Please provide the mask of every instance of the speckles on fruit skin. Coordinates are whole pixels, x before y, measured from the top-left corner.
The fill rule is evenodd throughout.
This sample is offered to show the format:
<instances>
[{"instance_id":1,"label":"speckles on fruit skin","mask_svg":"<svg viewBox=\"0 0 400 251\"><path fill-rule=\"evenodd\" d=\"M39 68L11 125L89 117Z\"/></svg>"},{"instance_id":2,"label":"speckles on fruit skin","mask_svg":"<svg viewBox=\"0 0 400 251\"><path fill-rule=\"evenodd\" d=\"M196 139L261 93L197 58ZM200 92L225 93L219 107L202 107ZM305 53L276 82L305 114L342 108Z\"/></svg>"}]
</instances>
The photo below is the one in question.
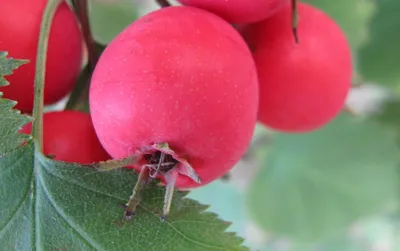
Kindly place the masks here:
<instances>
[{"instance_id":1,"label":"speckles on fruit skin","mask_svg":"<svg viewBox=\"0 0 400 251\"><path fill-rule=\"evenodd\" d=\"M148 16L139 19L111 42L104 52L97 66L92 79L90 94L90 102L91 112L97 133L106 150L115 158L125 157L141 147L158 142L167 142L175 152L190 162L205 184L221 176L236 164L250 143L257 117L258 85L256 70L251 54L242 38L230 25L215 15L198 9L187 7L170 7L151 13L152 22L143 22ZM189 179L179 176L177 186L183 188L199 186ZM117 60L115 55L126 55L126 60ZM112 72L108 69L111 64L114 68ZM124 51L134 51L127 55Z\"/></svg>"}]
</instances>

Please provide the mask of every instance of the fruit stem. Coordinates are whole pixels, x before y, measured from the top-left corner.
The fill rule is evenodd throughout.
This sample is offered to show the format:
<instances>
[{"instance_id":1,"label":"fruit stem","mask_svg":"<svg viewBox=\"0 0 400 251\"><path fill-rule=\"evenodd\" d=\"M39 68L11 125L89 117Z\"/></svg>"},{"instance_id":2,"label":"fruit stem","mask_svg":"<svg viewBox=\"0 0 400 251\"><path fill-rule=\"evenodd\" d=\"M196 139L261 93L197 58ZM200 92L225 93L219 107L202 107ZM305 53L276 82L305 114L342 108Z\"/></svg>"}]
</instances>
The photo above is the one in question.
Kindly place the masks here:
<instances>
[{"instance_id":1,"label":"fruit stem","mask_svg":"<svg viewBox=\"0 0 400 251\"><path fill-rule=\"evenodd\" d=\"M93 37L90 25L88 13L88 0L72 0L73 5L77 16L81 25L82 29L83 36L87 47L89 60L88 64L91 71L93 71L98 60L99 56L96 49L96 44Z\"/></svg>"},{"instance_id":2,"label":"fruit stem","mask_svg":"<svg viewBox=\"0 0 400 251\"><path fill-rule=\"evenodd\" d=\"M47 56L48 43L51 26L53 18L58 7L62 0L49 0L46 5L42 18L41 22L37 52L34 85L34 101L33 116L34 120L33 123L32 136L35 140L35 148L37 152L41 152L43 143L43 116L44 98L45 76L45 72Z\"/></svg>"},{"instance_id":3,"label":"fruit stem","mask_svg":"<svg viewBox=\"0 0 400 251\"><path fill-rule=\"evenodd\" d=\"M300 43L299 42L298 31L298 27L299 17L297 5L297 0L291 0L292 16L292 30L293 34L296 44Z\"/></svg>"},{"instance_id":4,"label":"fruit stem","mask_svg":"<svg viewBox=\"0 0 400 251\"><path fill-rule=\"evenodd\" d=\"M87 50L88 50L88 64L83 71L81 75L82 79L76 84L71 94L66 106L66 109L78 109L78 105L79 106L88 99L89 91L90 77L96 66L100 54L98 48L99 47L96 43L93 37L90 25L88 13L88 0L72 0L72 4L75 10L75 12L80 22L83 35Z\"/></svg>"},{"instance_id":5,"label":"fruit stem","mask_svg":"<svg viewBox=\"0 0 400 251\"><path fill-rule=\"evenodd\" d=\"M165 7L169 7L172 5L167 1L169 0L156 0L156 2L159 6L160 4L160 7L165 8Z\"/></svg>"}]
</instances>

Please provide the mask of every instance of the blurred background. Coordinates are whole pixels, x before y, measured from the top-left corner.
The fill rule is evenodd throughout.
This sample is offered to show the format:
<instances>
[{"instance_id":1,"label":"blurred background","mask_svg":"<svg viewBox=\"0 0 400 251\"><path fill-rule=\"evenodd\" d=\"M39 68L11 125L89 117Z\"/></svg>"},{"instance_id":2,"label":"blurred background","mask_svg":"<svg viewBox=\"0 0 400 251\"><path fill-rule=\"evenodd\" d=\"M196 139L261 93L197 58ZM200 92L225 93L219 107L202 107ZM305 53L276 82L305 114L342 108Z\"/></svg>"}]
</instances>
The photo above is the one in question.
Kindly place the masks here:
<instances>
[{"instance_id":1,"label":"blurred background","mask_svg":"<svg viewBox=\"0 0 400 251\"><path fill-rule=\"evenodd\" d=\"M191 191L190 197L210 206L209 210L216 213L223 219L233 223L228 230L236 232L245 239L245 245L256 251L391 251L400 250L400 174L399 170L400 158L400 104L399 100L400 80L400 0L306 0L311 4L322 9L338 22L347 35L353 51L355 68L354 87L348 98L346 111L327 126L316 132L298 135L289 135L272 132L259 124L255 133L252 145L242 160L227 176L204 187ZM90 19L95 39L100 43L107 44L123 29L137 18L159 7L151 0L90 0ZM62 108L66 102L62 102L47 109L51 110Z\"/></svg>"}]
</instances>

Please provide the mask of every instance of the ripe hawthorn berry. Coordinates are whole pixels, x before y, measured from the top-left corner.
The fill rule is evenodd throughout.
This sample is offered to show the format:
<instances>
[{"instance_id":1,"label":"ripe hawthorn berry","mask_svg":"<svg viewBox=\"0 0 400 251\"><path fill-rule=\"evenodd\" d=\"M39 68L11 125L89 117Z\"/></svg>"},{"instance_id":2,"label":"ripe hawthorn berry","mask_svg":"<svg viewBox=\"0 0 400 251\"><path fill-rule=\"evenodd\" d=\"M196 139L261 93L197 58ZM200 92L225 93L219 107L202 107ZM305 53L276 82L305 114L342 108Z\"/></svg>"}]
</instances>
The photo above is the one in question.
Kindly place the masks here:
<instances>
[{"instance_id":1,"label":"ripe hawthorn berry","mask_svg":"<svg viewBox=\"0 0 400 251\"><path fill-rule=\"evenodd\" d=\"M105 161L111 158L104 149L100 143L94 130L90 115L79 111L65 110L67 111L58 111L48 112L43 115L43 153L48 156L60 161L84 164L89 164L102 161ZM21 133L30 134L32 129L32 123L29 123L22 128Z\"/></svg>"},{"instance_id":2,"label":"ripe hawthorn berry","mask_svg":"<svg viewBox=\"0 0 400 251\"><path fill-rule=\"evenodd\" d=\"M222 176L236 164L250 143L257 118L258 96L258 84L255 65L248 47L238 32L227 22L213 14L197 8L177 6L155 11L142 17L130 25L109 44L100 58L93 75L90 87L90 106L93 123L98 136L103 146L114 159L120 159L135 155L135 161L131 166L141 172L133 197L127 204L126 217L134 213L136 191L140 190L143 180L157 177L163 180L167 186L165 206L163 212L163 218L168 214L174 188L191 188L204 185Z\"/></svg>"},{"instance_id":3,"label":"ripe hawthorn berry","mask_svg":"<svg viewBox=\"0 0 400 251\"><path fill-rule=\"evenodd\" d=\"M291 26L291 9L289 4L269 19L242 27L241 32L252 51L257 67L260 85L259 120L269 127L279 131L290 132L307 132L318 129L332 120L342 109L351 86L352 76L352 62L351 51L345 35L339 26L330 17L320 10L308 4L298 3L298 9L300 18L298 27L299 43L294 42Z\"/></svg>"},{"instance_id":4,"label":"ripe hawthorn berry","mask_svg":"<svg viewBox=\"0 0 400 251\"><path fill-rule=\"evenodd\" d=\"M288 0L229 0L231 1L223 0L177 0L184 5L189 6L200 8L211 12L219 16L232 23L239 24L257 22L267 18L272 15L290 1Z\"/></svg>"},{"instance_id":5,"label":"ripe hawthorn berry","mask_svg":"<svg viewBox=\"0 0 400 251\"><path fill-rule=\"evenodd\" d=\"M35 65L40 28L43 13L48 0L0 0L0 51L8 51L10 56L15 58L28 59L29 63L20 67L11 75L4 77L12 84L5 87L0 87L0 91L4 93L4 97L18 102L15 108L28 113L33 110ZM71 91L79 74L82 61L83 39L77 21L72 11L64 1L58 8L53 19L49 37L45 80L44 103L47 105L57 102Z\"/></svg>"}]
</instances>

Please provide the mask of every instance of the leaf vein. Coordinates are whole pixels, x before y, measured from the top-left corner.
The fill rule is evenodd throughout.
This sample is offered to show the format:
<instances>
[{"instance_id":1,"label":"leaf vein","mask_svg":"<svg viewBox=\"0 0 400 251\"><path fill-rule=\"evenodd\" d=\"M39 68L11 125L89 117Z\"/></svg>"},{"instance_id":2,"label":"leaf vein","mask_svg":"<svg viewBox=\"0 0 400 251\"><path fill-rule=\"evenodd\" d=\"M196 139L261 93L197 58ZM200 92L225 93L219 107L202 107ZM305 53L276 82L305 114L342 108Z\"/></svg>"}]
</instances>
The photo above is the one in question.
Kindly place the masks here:
<instances>
[{"instance_id":1,"label":"leaf vein","mask_svg":"<svg viewBox=\"0 0 400 251\"><path fill-rule=\"evenodd\" d=\"M94 250L101 250L101 246L95 242L95 241L88 237L86 233L75 224L69 220L68 219L66 215L62 211L56 204L48 190L46 185L44 181L43 180L43 176L39 174L42 171L39 171L38 179L41 186L42 186L47 198L52 206L60 217L73 229L76 234L75 235L86 241L86 243L90 245Z\"/></svg>"},{"instance_id":2,"label":"leaf vein","mask_svg":"<svg viewBox=\"0 0 400 251\"><path fill-rule=\"evenodd\" d=\"M22 206L27 198L29 194L29 189L28 189L24 197L20 202L18 205L18 206L8 220L7 220L5 225L0 228L0 240L4 233L4 232L10 224L14 221L15 217L20 210L21 210Z\"/></svg>"}]
</instances>

